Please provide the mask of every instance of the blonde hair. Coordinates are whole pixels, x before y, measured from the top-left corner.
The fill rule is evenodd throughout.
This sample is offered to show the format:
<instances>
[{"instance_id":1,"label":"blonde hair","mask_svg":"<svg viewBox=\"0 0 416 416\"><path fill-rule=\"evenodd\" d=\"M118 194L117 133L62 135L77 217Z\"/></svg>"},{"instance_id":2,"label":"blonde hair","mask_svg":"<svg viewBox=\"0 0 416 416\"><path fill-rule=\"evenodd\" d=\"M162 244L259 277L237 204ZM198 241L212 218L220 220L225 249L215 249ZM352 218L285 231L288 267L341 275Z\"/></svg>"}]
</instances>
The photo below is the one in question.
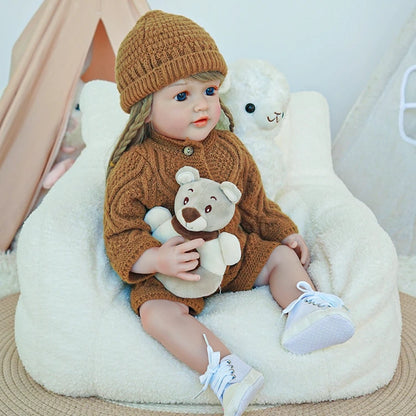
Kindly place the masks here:
<instances>
[{"instance_id":1,"label":"blonde hair","mask_svg":"<svg viewBox=\"0 0 416 416\"><path fill-rule=\"evenodd\" d=\"M107 178L114 167L124 152L135 145L141 144L150 134L151 128L150 123L147 123L146 120L150 114L152 104L153 94L150 94L143 99L132 106L129 119L115 146L110 158L107 168ZM224 76L222 73L215 71L210 71L193 75L190 77L203 82L219 79L222 83ZM228 108L220 100L221 109L229 121L229 130L233 132L234 124L232 115Z\"/></svg>"}]
</instances>

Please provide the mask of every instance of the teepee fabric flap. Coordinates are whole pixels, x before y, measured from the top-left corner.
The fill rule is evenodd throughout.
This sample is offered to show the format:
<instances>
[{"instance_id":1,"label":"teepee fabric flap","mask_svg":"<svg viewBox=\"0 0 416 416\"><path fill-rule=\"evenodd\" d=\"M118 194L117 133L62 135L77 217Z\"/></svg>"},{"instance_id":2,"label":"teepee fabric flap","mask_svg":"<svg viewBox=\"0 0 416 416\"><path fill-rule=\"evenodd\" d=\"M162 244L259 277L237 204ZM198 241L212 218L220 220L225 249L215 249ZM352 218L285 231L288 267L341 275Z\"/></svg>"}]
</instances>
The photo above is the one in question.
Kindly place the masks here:
<instances>
[{"instance_id":1,"label":"teepee fabric flap","mask_svg":"<svg viewBox=\"0 0 416 416\"><path fill-rule=\"evenodd\" d=\"M116 2L108 0L45 0L16 43L13 53L11 76L0 103L0 250L7 250L17 230L33 207L41 188L43 178L52 166L58 152L65 131L79 79L83 72L87 56L98 24L102 20L106 29L109 40L114 51L140 15L137 5L130 0ZM147 2L141 0L141 10L146 11Z\"/></svg>"}]
</instances>

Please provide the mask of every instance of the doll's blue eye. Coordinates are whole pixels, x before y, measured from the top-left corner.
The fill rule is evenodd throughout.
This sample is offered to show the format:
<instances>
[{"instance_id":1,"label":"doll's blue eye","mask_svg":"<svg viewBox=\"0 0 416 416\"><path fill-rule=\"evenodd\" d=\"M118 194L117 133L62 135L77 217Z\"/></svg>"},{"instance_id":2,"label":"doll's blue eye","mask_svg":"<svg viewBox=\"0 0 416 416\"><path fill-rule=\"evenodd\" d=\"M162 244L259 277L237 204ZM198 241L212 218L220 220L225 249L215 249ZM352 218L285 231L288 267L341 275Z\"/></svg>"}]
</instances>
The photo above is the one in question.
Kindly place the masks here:
<instances>
[{"instance_id":1,"label":"doll's blue eye","mask_svg":"<svg viewBox=\"0 0 416 416\"><path fill-rule=\"evenodd\" d=\"M187 93L185 92L181 92L175 96L175 99L178 101L182 101L186 100L187 96Z\"/></svg>"},{"instance_id":2,"label":"doll's blue eye","mask_svg":"<svg viewBox=\"0 0 416 416\"><path fill-rule=\"evenodd\" d=\"M252 103L248 103L247 105L246 103L245 109L247 113L252 113L254 112L256 108L254 104Z\"/></svg>"},{"instance_id":3,"label":"doll's blue eye","mask_svg":"<svg viewBox=\"0 0 416 416\"><path fill-rule=\"evenodd\" d=\"M215 88L213 87L208 87L206 90L206 95L211 96L213 96L215 93Z\"/></svg>"}]
</instances>

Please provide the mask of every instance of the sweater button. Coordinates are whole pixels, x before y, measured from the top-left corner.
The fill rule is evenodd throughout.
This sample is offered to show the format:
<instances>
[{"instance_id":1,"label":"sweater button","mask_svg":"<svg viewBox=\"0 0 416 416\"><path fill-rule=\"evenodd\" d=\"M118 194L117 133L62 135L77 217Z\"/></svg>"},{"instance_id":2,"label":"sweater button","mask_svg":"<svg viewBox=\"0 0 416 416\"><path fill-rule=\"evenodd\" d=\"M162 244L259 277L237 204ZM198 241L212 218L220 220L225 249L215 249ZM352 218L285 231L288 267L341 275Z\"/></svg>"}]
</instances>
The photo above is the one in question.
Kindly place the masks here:
<instances>
[{"instance_id":1,"label":"sweater button","mask_svg":"<svg viewBox=\"0 0 416 416\"><path fill-rule=\"evenodd\" d=\"M194 152L194 150L192 146L185 146L183 149L183 151L184 155L189 156L191 156Z\"/></svg>"}]
</instances>

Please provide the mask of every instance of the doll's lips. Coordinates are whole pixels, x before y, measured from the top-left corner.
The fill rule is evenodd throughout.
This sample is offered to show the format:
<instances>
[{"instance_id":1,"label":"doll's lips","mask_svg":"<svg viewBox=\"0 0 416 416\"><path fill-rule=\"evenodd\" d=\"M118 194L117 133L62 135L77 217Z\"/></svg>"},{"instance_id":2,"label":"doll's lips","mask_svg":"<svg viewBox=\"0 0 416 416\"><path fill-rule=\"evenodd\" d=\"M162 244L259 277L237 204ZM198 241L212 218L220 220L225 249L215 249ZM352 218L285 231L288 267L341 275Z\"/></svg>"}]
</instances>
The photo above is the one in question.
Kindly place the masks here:
<instances>
[{"instance_id":1,"label":"doll's lips","mask_svg":"<svg viewBox=\"0 0 416 416\"><path fill-rule=\"evenodd\" d=\"M198 127L204 127L208 122L209 118L207 117L202 117L199 119L192 123Z\"/></svg>"}]
</instances>

